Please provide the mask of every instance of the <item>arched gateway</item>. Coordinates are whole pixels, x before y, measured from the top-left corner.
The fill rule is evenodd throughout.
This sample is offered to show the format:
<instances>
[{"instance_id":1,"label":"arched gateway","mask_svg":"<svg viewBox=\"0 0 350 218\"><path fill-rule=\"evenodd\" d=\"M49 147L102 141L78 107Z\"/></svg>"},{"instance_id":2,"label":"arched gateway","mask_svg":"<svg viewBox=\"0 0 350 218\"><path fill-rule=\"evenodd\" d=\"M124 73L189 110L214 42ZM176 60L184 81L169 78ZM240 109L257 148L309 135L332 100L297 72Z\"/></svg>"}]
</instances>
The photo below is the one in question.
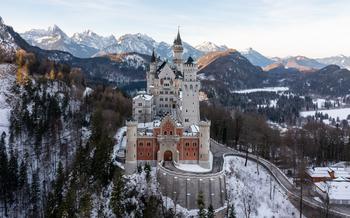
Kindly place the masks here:
<instances>
[{"instance_id":1,"label":"arched gateway","mask_svg":"<svg viewBox=\"0 0 350 218\"><path fill-rule=\"evenodd\" d=\"M172 161L173 160L172 153L170 150L168 150L164 152L164 156L163 160L166 161Z\"/></svg>"}]
</instances>

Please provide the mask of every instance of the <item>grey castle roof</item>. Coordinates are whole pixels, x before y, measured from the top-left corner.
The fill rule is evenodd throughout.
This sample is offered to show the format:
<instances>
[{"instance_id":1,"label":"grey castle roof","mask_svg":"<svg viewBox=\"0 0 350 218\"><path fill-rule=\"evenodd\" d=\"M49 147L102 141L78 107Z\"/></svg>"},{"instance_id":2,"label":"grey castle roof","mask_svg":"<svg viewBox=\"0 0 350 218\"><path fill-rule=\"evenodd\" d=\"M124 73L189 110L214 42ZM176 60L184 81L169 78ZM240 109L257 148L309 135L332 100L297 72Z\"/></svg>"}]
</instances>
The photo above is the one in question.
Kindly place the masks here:
<instances>
[{"instance_id":1,"label":"grey castle roof","mask_svg":"<svg viewBox=\"0 0 350 218\"><path fill-rule=\"evenodd\" d=\"M179 29L177 35L177 36L174 41L174 45L182 45L182 40L181 39Z\"/></svg>"},{"instance_id":2,"label":"grey castle roof","mask_svg":"<svg viewBox=\"0 0 350 218\"><path fill-rule=\"evenodd\" d=\"M161 71L165 66L167 63L167 61L163 61L163 63L158 67L156 71L155 78L159 78L158 76ZM175 68L176 69L173 69L174 74L175 72L175 78L179 78L183 76L182 75L181 71L180 71Z\"/></svg>"},{"instance_id":3,"label":"grey castle roof","mask_svg":"<svg viewBox=\"0 0 350 218\"><path fill-rule=\"evenodd\" d=\"M153 48L151 59L151 63L156 62L156 58L155 53Z\"/></svg>"},{"instance_id":4,"label":"grey castle roof","mask_svg":"<svg viewBox=\"0 0 350 218\"><path fill-rule=\"evenodd\" d=\"M194 61L192 57L190 55L185 63L186 64L193 64Z\"/></svg>"}]
</instances>

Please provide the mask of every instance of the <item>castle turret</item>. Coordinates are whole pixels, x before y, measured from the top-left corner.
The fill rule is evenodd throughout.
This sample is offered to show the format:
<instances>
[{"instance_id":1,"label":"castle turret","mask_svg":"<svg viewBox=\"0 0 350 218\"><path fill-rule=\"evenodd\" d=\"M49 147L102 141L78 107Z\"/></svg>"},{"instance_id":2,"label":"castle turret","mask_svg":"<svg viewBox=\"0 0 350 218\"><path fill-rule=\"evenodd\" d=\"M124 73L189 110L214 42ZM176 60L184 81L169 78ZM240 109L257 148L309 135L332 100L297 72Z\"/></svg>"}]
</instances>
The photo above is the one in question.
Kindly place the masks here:
<instances>
[{"instance_id":1,"label":"castle turret","mask_svg":"<svg viewBox=\"0 0 350 218\"><path fill-rule=\"evenodd\" d=\"M126 124L127 128L127 132L126 136L127 140L126 146L125 163L125 171L127 174L131 174L135 172L137 167L137 130L138 122L136 121L127 121Z\"/></svg>"},{"instance_id":2,"label":"castle turret","mask_svg":"<svg viewBox=\"0 0 350 218\"><path fill-rule=\"evenodd\" d=\"M151 58L150 66L149 70L146 74L147 84L147 93L151 93L152 90L154 86L154 81L155 75L157 68L157 60L156 55L154 49L153 50Z\"/></svg>"},{"instance_id":3,"label":"castle turret","mask_svg":"<svg viewBox=\"0 0 350 218\"><path fill-rule=\"evenodd\" d=\"M199 106L199 97L200 83L197 79L197 66L190 56L183 66L183 71L182 94L182 111L181 111L183 126L187 127L193 124L197 125L200 119Z\"/></svg>"},{"instance_id":4,"label":"castle turret","mask_svg":"<svg viewBox=\"0 0 350 218\"><path fill-rule=\"evenodd\" d=\"M177 36L174 41L173 46L173 62L177 68L178 70L182 71L182 68L181 70L183 59L182 61L183 50L182 41L181 39L179 29L177 35Z\"/></svg>"},{"instance_id":5,"label":"castle turret","mask_svg":"<svg viewBox=\"0 0 350 218\"><path fill-rule=\"evenodd\" d=\"M199 126L200 137L199 138L199 165L205 168L210 168L210 154L211 156L210 149L210 128L211 122L209 121L200 121L198 126Z\"/></svg>"}]
</instances>

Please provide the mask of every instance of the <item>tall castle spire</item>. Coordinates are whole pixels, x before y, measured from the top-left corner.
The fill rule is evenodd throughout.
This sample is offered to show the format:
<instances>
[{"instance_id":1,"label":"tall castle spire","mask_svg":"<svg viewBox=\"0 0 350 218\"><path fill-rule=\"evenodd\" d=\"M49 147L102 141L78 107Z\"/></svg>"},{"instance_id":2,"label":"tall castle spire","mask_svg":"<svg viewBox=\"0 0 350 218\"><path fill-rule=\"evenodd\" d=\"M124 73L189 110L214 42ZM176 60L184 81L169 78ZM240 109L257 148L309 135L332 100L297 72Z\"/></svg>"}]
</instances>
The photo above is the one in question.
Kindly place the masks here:
<instances>
[{"instance_id":1,"label":"tall castle spire","mask_svg":"<svg viewBox=\"0 0 350 218\"><path fill-rule=\"evenodd\" d=\"M178 25L178 31L177 36L174 41L174 45L181 45L182 47L182 41L180 36L179 27Z\"/></svg>"},{"instance_id":2,"label":"tall castle spire","mask_svg":"<svg viewBox=\"0 0 350 218\"><path fill-rule=\"evenodd\" d=\"M174 41L173 46L173 62L178 68L179 69L181 68L182 60L183 49L182 42L180 35L179 27L178 26L178 31L177 36Z\"/></svg>"}]
</instances>

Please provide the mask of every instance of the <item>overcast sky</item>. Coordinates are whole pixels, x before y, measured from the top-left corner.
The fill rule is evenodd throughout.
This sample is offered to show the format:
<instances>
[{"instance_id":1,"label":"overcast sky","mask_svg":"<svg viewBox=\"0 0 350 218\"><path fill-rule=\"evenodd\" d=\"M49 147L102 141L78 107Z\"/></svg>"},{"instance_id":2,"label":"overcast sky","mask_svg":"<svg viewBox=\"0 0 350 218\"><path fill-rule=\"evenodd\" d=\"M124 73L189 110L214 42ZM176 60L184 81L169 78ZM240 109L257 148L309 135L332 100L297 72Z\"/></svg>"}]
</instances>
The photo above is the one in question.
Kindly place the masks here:
<instances>
[{"instance_id":1,"label":"overcast sky","mask_svg":"<svg viewBox=\"0 0 350 218\"><path fill-rule=\"evenodd\" d=\"M119 0L0 0L0 13L6 24L13 26L16 31L21 32L34 28L45 28L56 24L69 35L89 29L99 34L106 35L114 34L117 38L126 33L144 33L159 41L172 42L176 33L179 24L183 40L195 45L205 41L211 41L217 44L223 44L240 50L250 47L268 56L274 56L303 55L311 57L321 57L342 54L350 56L350 0L216 0L127 0L123 1Z\"/></svg>"}]
</instances>

